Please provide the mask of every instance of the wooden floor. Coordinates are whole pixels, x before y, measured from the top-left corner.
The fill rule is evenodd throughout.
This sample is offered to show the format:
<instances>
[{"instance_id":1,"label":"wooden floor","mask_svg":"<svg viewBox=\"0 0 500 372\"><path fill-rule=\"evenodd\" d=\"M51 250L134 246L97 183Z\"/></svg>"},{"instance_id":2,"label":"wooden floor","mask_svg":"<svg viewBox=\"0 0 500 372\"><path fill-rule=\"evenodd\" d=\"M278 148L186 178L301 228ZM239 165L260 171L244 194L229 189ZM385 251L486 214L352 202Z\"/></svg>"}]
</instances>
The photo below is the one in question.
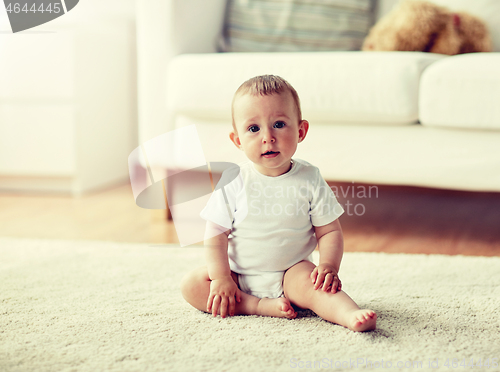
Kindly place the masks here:
<instances>
[{"instance_id":1,"label":"wooden floor","mask_svg":"<svg viewBox=\"0 0 500 372\"><path fill-rule=\"evenodd\" d=\"M330 183L347 211L341 218L345 241L345 251L359 251L370 252L480 255L487 256L500 256L500 193L476 193L406 187L382 186L373 187L343 183ZM177 237L173 223L164 220L164 211L153 212L136 207L129 184L77 198L61 196L19 194L15 193L0 193L0 236L58 239L81 239L156 244L177 243Z\"/></svg>"}]
</instances>

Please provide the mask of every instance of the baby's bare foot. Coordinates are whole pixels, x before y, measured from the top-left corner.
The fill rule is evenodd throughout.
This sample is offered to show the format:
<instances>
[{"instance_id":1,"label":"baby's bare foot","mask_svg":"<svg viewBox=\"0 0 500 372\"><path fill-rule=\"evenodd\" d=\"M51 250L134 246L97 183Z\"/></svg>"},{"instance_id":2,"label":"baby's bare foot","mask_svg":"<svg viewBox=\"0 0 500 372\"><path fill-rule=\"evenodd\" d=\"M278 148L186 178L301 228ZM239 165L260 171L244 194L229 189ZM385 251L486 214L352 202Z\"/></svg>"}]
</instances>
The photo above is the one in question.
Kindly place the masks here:
<instances>
[{"instance_id":1,"label":"baby's bare foot","mask_svg":"<svg viewBox=\"0 0 500 372\"><path fill-rule=\"evenodd\" d=\"M282 317L290 319L294 319L297 315L289 301L289 300L283 297L274 299L268 298L262 298L259 302L257 308L257 315L266 316L278 317Z\"/></svg>"},{"instance_id":2,"label":"baby's bare foot","mask_svg":"<svg viewBox=\"0 0 500 372\"><path fill-rule=\"evenodd\" d=\"M349 323L349 329L360 332L372 330L376 329L376 324L377 316L375 312L371 310L367 309L360 309L362 310L357 310L353 312L350 316L351 316Z\"/></svg>"}]
</instances>

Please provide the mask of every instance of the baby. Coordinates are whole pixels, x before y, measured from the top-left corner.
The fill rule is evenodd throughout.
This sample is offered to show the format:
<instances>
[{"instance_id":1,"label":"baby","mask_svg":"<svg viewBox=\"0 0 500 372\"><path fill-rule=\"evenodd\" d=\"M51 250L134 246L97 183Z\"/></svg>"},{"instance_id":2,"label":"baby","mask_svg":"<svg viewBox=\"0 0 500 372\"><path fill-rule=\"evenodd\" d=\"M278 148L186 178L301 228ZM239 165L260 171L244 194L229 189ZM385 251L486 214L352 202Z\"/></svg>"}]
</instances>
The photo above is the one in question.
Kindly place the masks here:
<instances>
[{"instance_id":1,"label":"baby","mask_svg":"<svg viewBox=\"0 0 500 372\"><path fill-rule=\"evenodd\" d=\"M338 274L343 252L343 236L338 217L344 212L333 193L321 176L318 169L305 161L292 158L299 143L305 139L310 123L302 119L299 99L296 91L288 82L278 76L266 75L252 78L241 85L234 95L232 106L233 128L229 138L250 159L239 166L239 175L222 190L215 191L201 215L207 222L205 246L207 265L187 274L181 283L182 295L195 308L223 317L237 315L256 315L295 318L297 308L310 309L324 319L356 331L375 330L377 316L374 311L360 308L343 290ZM320 256L319 265L314 265L310 256L317 244Z\"/></svg>"}]
</instances>

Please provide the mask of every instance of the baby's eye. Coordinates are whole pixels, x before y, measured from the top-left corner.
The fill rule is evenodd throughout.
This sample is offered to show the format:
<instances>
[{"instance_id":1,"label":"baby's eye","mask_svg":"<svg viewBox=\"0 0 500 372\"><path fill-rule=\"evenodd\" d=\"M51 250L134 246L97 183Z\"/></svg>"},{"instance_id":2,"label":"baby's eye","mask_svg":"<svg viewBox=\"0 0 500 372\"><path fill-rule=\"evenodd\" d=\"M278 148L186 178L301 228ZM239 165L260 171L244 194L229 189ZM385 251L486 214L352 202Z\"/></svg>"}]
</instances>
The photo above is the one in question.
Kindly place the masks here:
<instances>
[{"instance_id":1,"label":"baby's eye","mask_svg":"<svg viewBox=\"0 0 500 372\"><path fill-rule=\"evenodd\" d=\"M274 124L274 128L282 128L287 124L283 123L285 122L279 121Z\"/></svg>"},{"instance_id":2,"label":"baby's eye","mask_svg":"<svg viewBox=\"0 0 500 372\"><path fill-rule=\"evenodd\" d=\"M249 127L248 130L249 131L254 133L259 131L260 129L257 125L253 125Z\"/></svg>"}]
</instances>

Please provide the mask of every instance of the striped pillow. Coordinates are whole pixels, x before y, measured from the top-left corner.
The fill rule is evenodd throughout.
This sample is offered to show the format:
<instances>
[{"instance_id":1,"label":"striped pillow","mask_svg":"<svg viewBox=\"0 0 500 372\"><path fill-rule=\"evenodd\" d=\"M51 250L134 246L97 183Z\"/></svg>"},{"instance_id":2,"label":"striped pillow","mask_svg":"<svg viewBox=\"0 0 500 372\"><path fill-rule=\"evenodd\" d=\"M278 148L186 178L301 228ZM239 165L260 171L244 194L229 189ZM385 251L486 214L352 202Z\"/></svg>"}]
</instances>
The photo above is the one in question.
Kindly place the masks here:
<instances>
[{"instance_id":1,"label":"striped pillow","mask_svg":"<svg viewBox=\"0 0 500 372\"><path fill-rule=\"evenodd\" d=\"M334 51L359 50L365 37L373 23L374 0L228 0L228 4L223 34L220 45L220 51L227 52L287 52L310 51Z\"/></svg>"}]
</instances>

